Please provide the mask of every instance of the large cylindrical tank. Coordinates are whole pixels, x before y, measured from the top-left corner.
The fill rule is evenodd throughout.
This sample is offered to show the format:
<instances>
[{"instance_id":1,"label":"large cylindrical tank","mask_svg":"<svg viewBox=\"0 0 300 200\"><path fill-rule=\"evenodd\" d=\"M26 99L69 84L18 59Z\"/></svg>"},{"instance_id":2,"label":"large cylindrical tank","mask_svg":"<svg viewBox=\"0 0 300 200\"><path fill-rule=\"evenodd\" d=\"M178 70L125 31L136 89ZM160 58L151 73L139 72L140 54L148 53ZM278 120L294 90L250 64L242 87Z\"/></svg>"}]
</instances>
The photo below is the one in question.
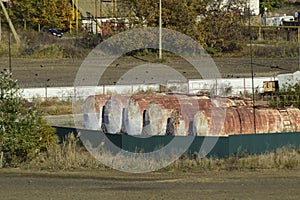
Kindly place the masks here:
<instances>
[{"instance_id":1,"label":"large cylindrical tank","mask_svg":"<svg viewBox=\"0 0 300 200\"><path fill-rule=\"evenodd\" d=\"M217 132L212 130L216 127L217 123L214 123L210 120L217 117L212 115L211 109L207 109L198 111L194 118L193 130L195 134L204 136L205 135L220 135L224 136L236 134L244 134L263 133L292 132L299 131L300 126L298 125L300 122L300 110L298 109L285 108L280 110L278 109L262 107L253 109L252 107L245 106L243 107L239 107L217 108L220 109L226 109L226 115L224 115L225 119L221 129ZM255 123L253 122L255 117Z\"/></svg>"},{"instance_id":2,"label":"large cylindrical tank","mask_svg":"<svg viewBox=\"0 0 300 200\"><path fill-rule=\"evenodd\" d=\"M166 131L166 124L167 120L165 111L161 106L156 103L150 103L146 109L144 114L144 118L143 135L165 135Z\"/></svg>"},{"instance_id":3,"label":"large cylindrical tank","mask_svg":"<svg viewBox=\"0 0 300 200\"><path fill-rule=\"evenodd\" d=\"M139 102L140 102L144 99L134 99L130 98L126 105L124 109L123 121L124 127L124 132L125 132L130 135L140 135L142 134L143 120L143 108L140 107Z\"/></svg>"},{"instance_id":4,"label":"large cylindrical tank","mask_svg":"<svg viewBox=\"0 0 300 200\"><path fill-rule=\"evenodd\" d=\"M284 122L285 132L300 132L300 118L299 109L291 107L292 108L287 108L283 110L280 110L282 119L282 120L286 122ZM290 123L290 128L289 126Z\"/></svg>"},{"instance_id":5,"label":"large cylindrical tank","mask_svg":"<svg viewBox=\"0 0 300 200\"><path fill-rule=\"evenodd\" d=\"M167 114L166 108L162 105L166 102L172 102L172 105L176 105L173 101L176 99L173 95L172 98L168 98L165 94L137 94L131 96L125 107L124 112L123 119L124 129L127 134L132 135L155 135L163 133L157 127L155 128L151 125L156 125L157 120L161 122L159 126L165 126L161 124L168 120L160 120L158 119L162 117L164 119ZM155 119L153 118L155 114Z\"/></svg>"},{"instance_id":6,"label":"large cylindrical tank","mask_svg":"<svg viewBox=\"0 0 300 200\"><path fill-rule=\"evenodd\" d=\"M259 107L253 108L249 100L222 98L215 98L211 99L204 96L190 96L177 94L137 94L132 96L126 95L114 95L110 97L101 95L88 97L85 102L84 109L84 116L86 128L97 130L101 128L107 133L126 133L130 135L213 135L221 135L225 136L235 134L271 133L282 132L296 132L300 131L300 111L296 108L284 108L278 109L267 107Z\"/></svg>"},{"instance_id":7,"label":"large cylindrical tank","mask_svg":"<svg viewBox=\"0 0 300 200\"><path fill-rule=\"evenodd\" d=\"M84 107L84 120L85 126L87 129L96 130L101 130L103 118L103 108L106 102L110 97L109 95L98 95L94 96L90 96L85 100Z\"/></svg>"},{"instance_id":8,"label":"large cylindrical tank","mask_svg":"<svg viewBox=\"0 0 300 200\"><path fill-rule=\"evenodd\" d=\"M120 133L124 132L123 121L124 109L126 104L129 99L129 96L121 95L112 95L106 102L103 110L104 114L103 115L103 129L105 133L109 133L113 134Z\"/></svg>"}]
</instances>

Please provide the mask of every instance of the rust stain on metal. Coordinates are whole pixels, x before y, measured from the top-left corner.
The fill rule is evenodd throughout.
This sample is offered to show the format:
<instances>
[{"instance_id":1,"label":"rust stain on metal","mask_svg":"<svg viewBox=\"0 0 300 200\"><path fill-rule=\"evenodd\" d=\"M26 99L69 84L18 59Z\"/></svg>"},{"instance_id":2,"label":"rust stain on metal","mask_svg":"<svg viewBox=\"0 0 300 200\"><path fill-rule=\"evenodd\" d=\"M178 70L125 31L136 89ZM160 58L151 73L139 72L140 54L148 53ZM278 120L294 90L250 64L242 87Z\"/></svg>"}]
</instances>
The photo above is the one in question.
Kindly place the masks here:
<instances>
[{"instance_id":1,"label":"rust stain on metal","mask_svg":"<svg viewBox=\"0 0 300 200\"><path fill-rule=\"evenodd\" d=\"M125 106L128 101L129 97L128 95L113 95L106 101L103 112L103 124L104 124L103 128L104 132L114 134L123 132L123 114Z\"/></svg>"},{"instance_id":2,"label":"rust stain on metal","mask_svg":"<svg viewBox=\"0 0 300 200\"><path fill-rule=\"evenodd\" d=\"M110 97L109 95L99 95L95 96L90 96L85 100L84 109L84 117L85 127L89 129L96 130L101 130L103 118L103 109L106 102Z\"/></svg>"},{"instance_id":3,"label":"rust stain on metal","mask_svg":"<svg viewBox=\"0 0 300 200\"><path fill-rule=\"evenodd\" d=\"M127 95L121 95L105 96L101 95L88 97L85 102L84 111L86 128L97 129L101 126L105 125L106 132L113 133L125 133L135 135L164 135L168 134L175 135L218 135L225 136L235 134L250 134L254 133L254 120L252 103L249 99L233 98L215 98L211 99L205 96L173 94L168 94L161 93L157 94L136 94L131 96ZM266 107L255 108L256 128L256 133L296 132L300 131L300 110L296 108L291 108L277 109ZM90 121L96 117L97 119L96 124ZM101 124L102 120L105 123Z\"/></svg>"}]
</instances>

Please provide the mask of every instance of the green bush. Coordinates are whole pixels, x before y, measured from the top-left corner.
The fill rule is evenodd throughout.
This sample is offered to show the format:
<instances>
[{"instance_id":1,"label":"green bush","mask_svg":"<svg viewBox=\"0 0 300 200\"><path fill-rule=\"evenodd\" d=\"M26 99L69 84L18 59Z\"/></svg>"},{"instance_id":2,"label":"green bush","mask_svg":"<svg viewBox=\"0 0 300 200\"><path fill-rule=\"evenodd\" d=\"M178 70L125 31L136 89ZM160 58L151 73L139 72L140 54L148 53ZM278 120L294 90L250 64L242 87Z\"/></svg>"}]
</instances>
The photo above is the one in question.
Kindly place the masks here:
<instances>
[{"instance_id":1,"label":"green bush","mask_svg":"<svg viewBox=\"0 0 300 200\"><path fill-rule=\"evenodd\" d=\"M34 106L28 106L25 100L21 99L21 91L18 87L17 82L11 78L11 74L7 71L3 71L0 75L0 151L1 157L0 162L0 166L16 166L21 163L33 159L39 152L46 151L48 146L57 141L57 137L55 135L54 129L45 122L39 114Z\"/></svg>"},{"instance_id":2,"label":"green bush","mask_svg":"<svg viewBox=\"0 0 300 200\"><path fill-rule=\"evenodd\" d=\"M300 81L294 84L287 84L283 85L283 88L282 88L274 94L274 96L270 102L269 105L273 107L283 107L292 106L300 109Z\"/></svg>"}]
</instances>

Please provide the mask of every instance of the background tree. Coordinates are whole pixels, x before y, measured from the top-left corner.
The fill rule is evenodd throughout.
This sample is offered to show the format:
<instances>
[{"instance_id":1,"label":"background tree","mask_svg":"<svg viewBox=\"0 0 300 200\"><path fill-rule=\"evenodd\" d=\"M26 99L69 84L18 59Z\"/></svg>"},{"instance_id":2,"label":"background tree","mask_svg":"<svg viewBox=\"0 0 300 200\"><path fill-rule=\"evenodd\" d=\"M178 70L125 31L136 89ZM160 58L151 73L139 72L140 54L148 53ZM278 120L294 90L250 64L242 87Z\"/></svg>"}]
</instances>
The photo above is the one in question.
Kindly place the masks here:
<instances>
[{"instance_id":1,"label":"background tree","mask_svg":"<svg viewBox=\"0 0 300 200\"><path fill-rule=\"evenodd\" d=\"M247 8L245 0L228 0L226 4L222 3L221 1L209 0L162 0L162 17L163 27L175 30L185 34L197 40L208 50L212 53L217 52L231 52L240 48L238 43L245 40L242 39L247 32L245 25L245 21L247 17ZM146 0L124 0L122 6L127 8L125 16L131 16L132 24L140 26L144 25L148 26L157 27L159 22L159 8L158 1Z\"/></svg>"},{"instance_id":2,"label":"background tree","mask_svg":"<svg viewBox=\"0 0 300 200\"><path fill-rule=\"evenodd\" d=\"M34 106L27 106L26 102L21 97L21 91L18 87L17 82L11 78L11 74L7 71L2 71L0 75L0 153L5 158L1 161L1 165L8 166L17 164L31 159L41 151L45 151L50 144L57 141L54 131L41 117Z\"/></svg>"},{"instance_id":3,"label":"background tree","mask_svg":"<svg viewBox=\"0 0 300 200\"><path fill-rule=\"evenodd\" d=\"M260 9L262 13L266 7L267 9L267 11L273 11L274 8L280 8L284 6L284 4L289 0L260 0Z\"/></svg>"},{"instance_id":4,"label":"background tree","mask_svg":"<svg viewBox=\"0 0 300 200\"><path fill-rule=\"evenodd\" d=\"M73 18L72 17L72 9L71 4L69 0L15 0L11 0L10 12L13 20L17 23L19 23L24 20L27 22L29 26L37 28L39 24L41 28L56 28L60 30L67 30L69 27L70 21L72 22Z\"/></svg>"},{"instance_id":5,"label":"background tree","mask_svg":"<svg viewBox=\"0 0 300 200\"><path fill-rule=\"evenodd\" d=\"M300 81L297 82L293 84L289 83L283 84L283 86L280 90L276 92L273 99L270 103L271 106L277 107L281 107L292 106L300 109Z\"/></svg>"},{"instance_id":6,"label":"background tree","mask_svg":"<svg viewBox=\"0 0 300 200\"><path fill-rule=\"evenodd\" d=\"M198 39L206 49L212 53L219 52L231 52L240 49L239 42L245 40L245 36L247 36L248 31L248 27L244 25L246 25L248 20L249 12L245 1L237 0L231 0L225 5L218 1L212 1L210 0L205 11L201 13L202 19L197 23L196 34L198 34Z\"/></svg>"},{"instance_id":7,"label":"background tree","mask_svg":"<svg viewBox=\"0 0 300 200\"><path fill-rule=\"evenodd\" d=\"M70 23L71 21L71 25L75 18L75 13L72 13L73 11L72 7L69 0L59 0L61 1L57 1L57 7L56 16L58 17L58 21L59 23L57 26L58 29L61 30L65 30L69 29Z\"/></svg>"}]
</instances>

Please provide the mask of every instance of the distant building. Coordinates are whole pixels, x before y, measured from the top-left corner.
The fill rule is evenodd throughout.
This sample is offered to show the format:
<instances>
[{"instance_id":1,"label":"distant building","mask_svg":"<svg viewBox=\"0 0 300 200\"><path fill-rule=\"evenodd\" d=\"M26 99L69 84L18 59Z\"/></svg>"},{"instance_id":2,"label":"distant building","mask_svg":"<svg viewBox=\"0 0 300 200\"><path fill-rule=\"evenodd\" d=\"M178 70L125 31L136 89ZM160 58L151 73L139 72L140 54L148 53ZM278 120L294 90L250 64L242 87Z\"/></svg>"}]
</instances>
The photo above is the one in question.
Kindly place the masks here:
<instances>
[{"instance_id":1,"label":"distant building","mask_svg":"<svg viewBox=\"0 0 300 200\"><path fill-rule=\"evenodd\" d=\"M73 0L73 2L78 3L78 7L80 12L82 16L82 18L87 19L92 17L95 18L107 18L111 17L115 15L117 10L117 5L119 0L77 0Z\"/></svg>"},{"instance_id":2,"label":"distant building","mask_svg":"<svg viewBox=\"0 0 300 200\"><path fill-rule=\"evenodd\" d=\"M259 15L260 13L260 0L245 0L246 3L249 7L252 13L252 15ZM231 1L229 0L223 0L224 4L226 4Z\"/></svg>"},{"instance_id":3,"label":"distant building","mask_svg":"<svg viewBox=\"0 0 300 200\"><path fill-rule=\"evenodd\" d=\"M116 18L118 15L117 11L118 5L123 1L121 0L72 0L74 4L78 3L79 12L81 13L82 21L82 23L85 29L95 34L98 33L105 35L106 34L102 31L107 32L107 27L106 30L100 28L105 26L108 27L112 27L115 22L121 20ZM259 6L260 0L245 0L247 4L248 5L249 5L253 15L259 15L260 11ZM224 4L228 3L231 0L223 0ZM195 20L197 21L201 20L200 18ZM96 25L96 20L97 22L98 25Z\"/></svg>"},{"instance_id":4,"label":"distant building","mask_svg":"<svg viewBox=\"0 0 300 200\"><path fill-rule=\"evenodd\" d=\"M260 0L250 0L250 9L254 15L259 15L260 13Z\"/></svg>"}]
</instances>

